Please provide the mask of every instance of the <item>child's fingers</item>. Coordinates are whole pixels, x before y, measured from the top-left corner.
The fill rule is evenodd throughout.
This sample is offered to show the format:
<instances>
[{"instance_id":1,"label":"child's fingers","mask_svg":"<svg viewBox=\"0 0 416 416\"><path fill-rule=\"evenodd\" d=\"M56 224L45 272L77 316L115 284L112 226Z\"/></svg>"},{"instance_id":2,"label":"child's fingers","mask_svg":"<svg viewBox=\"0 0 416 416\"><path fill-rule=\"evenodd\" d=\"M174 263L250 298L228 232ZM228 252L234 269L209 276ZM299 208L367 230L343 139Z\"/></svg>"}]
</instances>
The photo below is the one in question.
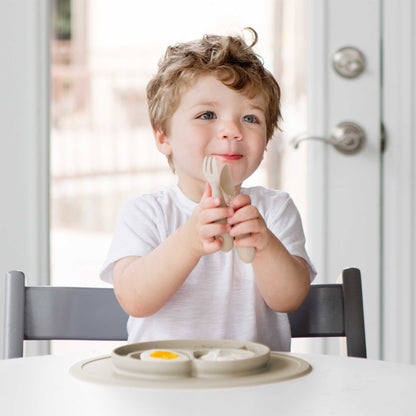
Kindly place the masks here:
<instances>
[{"instance_id":1,"label":"child's fingers","mask_svg":"<svg viewBox=\"0 0 416 416\"><path fill-rule=\"evenodd\" d=\"M205 189L201 199L201 202L204 199L211 197L212 197L212 189L209 183L206 183L205 185Z\"/></svg>"},{"instance_id":2,"label":"child's fingers","mask_svg":"<svg viewBox=\"0 0 416 416\"><path fill-rule=\"evenodd\" d=\"M247 221L238 224L233 226L229 232L232 237L236 237L247 234L253 234L260 233L262 232L264 227L263 226L261 222L258 218Z\"/></svg>"},{"instance_id":3,"label":"child's fingers","mask_svg":"<svg viewBox=\"0 0 416 416\"><path fill-rule=\"evenodd\" d=\"M221 204L221 199L219 198L213 198L212 195L212 191L211 186L207 183L206 183L204 192L202 196L199 204L202 209L207 209L217 207Z\"/></svg>"},{"instance_id":4,"label":"child's fingers","mask_svg":"<svg viewBox=\"0 0 416 416\"><path fill-rule=\"evenodd\" d=\"M235 212L232 216L227 219L227 222L232 225L238 224L238 223L261 218L261 216L257 209L257 208L252 205L247 205L235 211Z\"/></svg>"},{"instance_id":5,"label":"child's fingers","mask_svg":"<svg viewBox=\"0 0 416 416\"><path fill-rule=\"evenodd\" d=\"M212 190L208 182L207 184L206 182L205 187L205 188L199 203L200 206L203 206L204 202L209 200L212 199Z\"/></svg>"},{"instance_id":6,"label":"child's fingers","mask_svg":"<svg viewBox=\"0 0 416 416\"><path fill-rule=\"evenodd\" d=\"M247 205L249 205L251 204L251 200L249 196L249 195L241 193L240 193L231 201L229 205L236 210L237 210Z\"/></svg>"},{"instance_id":7,"label":"child's fingers","mask_svg":"<svg viewBox=\"0 0 416 416\"><path fill-rule=\"evenodd\" d=\"M224 223L209 223L211 224L206 224L201 226L199 230L199 234L201 238L205 240L209 240L215 237L228 232L230 231L230 227L228 224Z\"/></svg>"},{"instance_id":8,"label":"child's fingers","mask_svg":"<svg viewBox=\"0 0 416 416\"><path fill-rule=\"evenodd\" d=\"M208 208L202 210L200 214L200 219L201 223L207 224L208 223L212 223L217 221L224 220L224 222L228 222L226 220L234 214L234 210L230 207L222 207L214 206L212 207L206 207ZM208 206L208 201L207 204Z\"/></svg>"},{"instance_id":9,"label":"child's fingers","mask_svg":"<svg viewBox=\"0 0 416 416\"><path fill-rule=\"evenodd\" d=\"M221 199L219 198L214 198L210 197L201 201L200 206L202 209L203 210L207 210L212 208L216 208L220 206L221 204Z\"/></svg>"},{"instance_id":10,"label":"child's fingers","mask_svg":"<svg viewBox=\"0 0 416 416\"><path fill-rule=\"evenodd\" d=\"M261 232L257 233L243 234L233 240L236 247L254 247L257 252L261 252L269 245L270 241L270 233L266 232Z\"/></svg>"},{"instance_id":11,"label":"child's fingers","mask_svg":"<svg viewBox=\"0 0 416 416\"><path fill-rule=\"evenodd\" d=\"M221 249L223 242L223 241L222 237L214 238L213 236L213 238L206 240L205 239L203 244L206 254L208 254L215 253Z\"/></svg>"},{"instance_id":12,"label":"child's fingers","mask_svg":"<svg viewBox=\"0 0 416 416\"><path fill-rule=\"evenodd\" d=\"M238 247L253 247L257 248L260 244L261 238L260 234L247 234L243 236L244 237L234 239L234 245Z\"/></svg>"}]
</instances>

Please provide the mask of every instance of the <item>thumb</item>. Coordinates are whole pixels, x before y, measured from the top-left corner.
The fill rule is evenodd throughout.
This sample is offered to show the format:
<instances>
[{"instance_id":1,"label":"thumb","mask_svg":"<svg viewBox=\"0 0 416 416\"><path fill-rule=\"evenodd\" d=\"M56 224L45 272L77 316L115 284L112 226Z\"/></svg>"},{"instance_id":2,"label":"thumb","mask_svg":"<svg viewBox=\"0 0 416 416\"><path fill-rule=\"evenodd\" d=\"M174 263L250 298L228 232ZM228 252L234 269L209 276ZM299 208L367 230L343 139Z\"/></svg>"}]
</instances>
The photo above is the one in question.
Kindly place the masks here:
<instances>
[{"instance_id":1,"label":"thumb","mask_svg":"<svg viewBox=\"0 0 416 416\"><path fill-rule=\"evenodd\" d=\"M201 202L208 198L212 197L212 190L210 185L208 184L210 183L206 183L204 192L201 198Z\"/></svg>"},{"instance_id":2,"label":"thumb","mask_svg":"<svg viewBox=\"0 0 416 416\"><path fill-rule=\"evenodd\" d=\"M215 201L215 203L212 199L212 190L211 186L207 183L206 183L204 192L201 198L199 205L200 207L205 208L211 207L211 208L220 204L220 201Z\"/></svg>"}]
</instances>

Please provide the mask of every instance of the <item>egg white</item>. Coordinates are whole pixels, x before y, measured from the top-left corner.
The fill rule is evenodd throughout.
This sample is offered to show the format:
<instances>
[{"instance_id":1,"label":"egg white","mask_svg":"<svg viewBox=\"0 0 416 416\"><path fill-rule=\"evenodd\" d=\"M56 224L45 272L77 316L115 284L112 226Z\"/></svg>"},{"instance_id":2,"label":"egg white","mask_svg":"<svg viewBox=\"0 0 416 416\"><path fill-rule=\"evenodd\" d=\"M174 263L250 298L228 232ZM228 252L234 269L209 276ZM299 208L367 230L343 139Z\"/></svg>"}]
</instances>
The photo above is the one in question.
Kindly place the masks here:
<instances>
[{"instance_id":1,"label":"egg white","mask_svg":"<svg viewBox=\"0 0 416 416\"><path fill-rule=\"evenodd\" d=\"M182 352L175 350L161 348L159 349L146 350L142 352L141 351L140 358L142 361L150 361L165 362L188 361L190 357L186 354ZM168 352L170 353L178 355L178 357L167 359L152 357L151 354L158 351Z\"/></svg>"},{"instance_id":2,"label":"egg white","mask_svg":"<svg viewBox=\"0 0 416 416\"><path fill-rule=\"evenodd\" d=\"M199 357L200 360L209 361L229 361L240 360L255 357L255 353L252 351L240 349L213 349L208 352L204 354Z\"/></svg>"}]
</instances>

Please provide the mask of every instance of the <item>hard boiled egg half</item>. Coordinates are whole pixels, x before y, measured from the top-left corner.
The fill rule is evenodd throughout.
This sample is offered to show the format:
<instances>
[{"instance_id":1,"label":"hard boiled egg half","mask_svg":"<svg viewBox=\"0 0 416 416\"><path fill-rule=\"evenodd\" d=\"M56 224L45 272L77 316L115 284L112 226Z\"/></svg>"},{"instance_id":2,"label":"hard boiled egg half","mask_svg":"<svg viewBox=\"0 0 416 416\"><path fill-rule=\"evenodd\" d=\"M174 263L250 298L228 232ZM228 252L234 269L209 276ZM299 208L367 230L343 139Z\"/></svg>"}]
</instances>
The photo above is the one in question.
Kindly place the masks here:
<instances>
[{"instance_id":1,"label":"hard boiled egg half","mask_svg":"<svg viewBox=\"0 0 416 416\"><path fill-rule=\"evenodd\" d=\"M254 357L255 353L251 351L247 350L239 349L212 349L207 352L199 356L199 360L210 361L232 361L245 359Z\"/></svg>"},{"instance_id":2,"label":"hard boiled egg half","mask_svg":"<svg viewBox=\"0 0 416 416\"><path fill-rule=\"evenodd\" d=\"M143 361L155 361L162 362L185 361L189 361L189 356L185 353L174 350L163 350L153 349L151 350L146 350L140 353L140 359Z\"/></svg>"}]
</instances>

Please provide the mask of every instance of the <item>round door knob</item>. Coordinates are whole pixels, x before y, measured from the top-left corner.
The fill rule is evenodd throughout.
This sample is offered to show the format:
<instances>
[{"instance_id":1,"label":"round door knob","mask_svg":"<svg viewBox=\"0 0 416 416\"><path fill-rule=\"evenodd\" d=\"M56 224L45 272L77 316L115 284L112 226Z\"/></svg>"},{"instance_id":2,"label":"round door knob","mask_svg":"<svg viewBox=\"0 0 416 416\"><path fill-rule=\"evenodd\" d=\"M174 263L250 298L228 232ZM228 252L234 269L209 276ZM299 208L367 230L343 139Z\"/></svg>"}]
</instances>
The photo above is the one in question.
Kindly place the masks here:
<instances>
[{"instance_id":1,"label":"round door knob","mask_svg":"<svg viewBox=\"0 0 416 416\"><path fill-rule=\"evenodd\" d=\"M364 56L358 49L351 47L343 47L335 52L333 56L333 62L332 60L333 67L338 74L345 78L349 78L350 79L358 77L365 69L365 60Z\"/></svg>"}]
</instances>

